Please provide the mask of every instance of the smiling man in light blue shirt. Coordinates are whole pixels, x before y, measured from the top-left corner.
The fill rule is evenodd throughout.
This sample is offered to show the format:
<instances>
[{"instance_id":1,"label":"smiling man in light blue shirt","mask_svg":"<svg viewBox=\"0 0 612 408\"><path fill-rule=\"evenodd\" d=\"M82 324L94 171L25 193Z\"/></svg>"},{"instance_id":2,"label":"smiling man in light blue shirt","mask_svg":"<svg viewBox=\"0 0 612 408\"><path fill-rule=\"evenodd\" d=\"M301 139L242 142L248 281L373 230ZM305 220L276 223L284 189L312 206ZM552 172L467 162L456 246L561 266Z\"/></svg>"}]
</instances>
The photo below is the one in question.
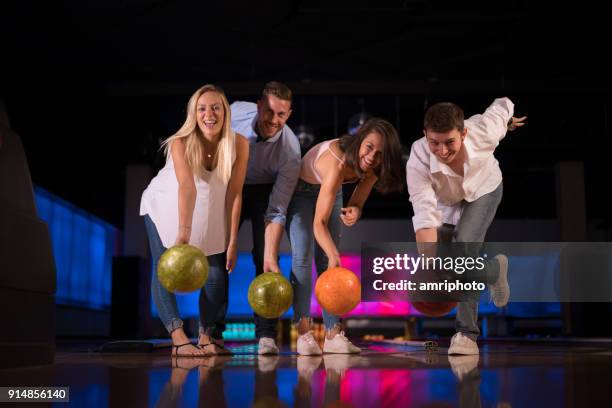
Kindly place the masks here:
<instances>
[{"instance_id":1,"label":"smiling man in light blue shirt","mask_svg":"<svg viewBox=\"0 0 612 408\"><path fill-rule=\"evenodd\" d=\"M284 227L287 210L299 176L301 161L300 145L298 139L286 123L291 114L292 92L286 85L275 81L266 84L258 103L235 101L231 106L231 126L234 131L243 135L249 140L250 151L246 177L243 191L242 220L250 217L252 224L253 248L252 252L257 276L265 272L281 272L278 263L278 250ZM267 319L255 314L256 334L259 341L259 354L278 354L278 349L275 343L277 319Z\"/></svg>"}]
</instances>

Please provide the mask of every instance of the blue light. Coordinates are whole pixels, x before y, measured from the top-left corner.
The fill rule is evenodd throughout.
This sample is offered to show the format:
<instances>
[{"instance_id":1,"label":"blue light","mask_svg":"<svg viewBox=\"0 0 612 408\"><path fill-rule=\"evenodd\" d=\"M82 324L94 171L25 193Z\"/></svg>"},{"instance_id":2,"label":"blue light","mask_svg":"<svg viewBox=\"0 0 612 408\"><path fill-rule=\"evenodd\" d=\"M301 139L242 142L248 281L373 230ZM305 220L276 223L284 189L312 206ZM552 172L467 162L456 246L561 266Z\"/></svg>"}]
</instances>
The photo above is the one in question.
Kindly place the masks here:
<instances>
[{"instance_id":1,"label":"blue light","mask_svg":"<svg viewBox=\"0 0 612 408\"><path fill-rule=\"evenodd\" d=\"M57 281L56 300L58 304L76 305L94 309L106 309L110 307L111 296L112 258L116 253L118 230L111 225L39 187L34 188L36 205L39 217L48 224L56 266Z\"/></svg>"}]
</instances>

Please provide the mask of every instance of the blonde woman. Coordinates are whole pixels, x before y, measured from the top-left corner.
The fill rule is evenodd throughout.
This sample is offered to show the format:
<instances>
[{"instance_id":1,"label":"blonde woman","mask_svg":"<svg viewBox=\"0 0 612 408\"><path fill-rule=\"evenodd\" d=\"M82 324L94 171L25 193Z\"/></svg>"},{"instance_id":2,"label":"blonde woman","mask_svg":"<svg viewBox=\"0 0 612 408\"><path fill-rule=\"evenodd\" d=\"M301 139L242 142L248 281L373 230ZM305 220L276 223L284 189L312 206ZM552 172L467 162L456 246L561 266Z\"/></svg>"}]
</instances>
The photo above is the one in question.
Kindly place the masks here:
<instances>
[{"instance_id":1,"label":"blonde woman","mask_svg":"<svg viewBox=\"0 0 612 408\"><path fill-rule=\"evenodd\" d=\"M198 345L192 345L183 328L183 322L179 316L175 295L162 287L155 272L152 277L151 290L161 320L170 334L173 343L172 356L196 356L229 353L220 341L224 326L228 295L228 275L235 266L237 255L236 245L242 200L242 191L248 159L249 147L246 139L230 129L231 113L228 102L222 90L214 85L205 85L196 91L189 100L186 120L182 127L162 144L167 157L165 166L150 183L142 197L140 214L144 216L153 261L155 265L164 249L179 244L191 244L201 249L207 257L210 265L208 281L200 293L200 323Z\"/></svg>"}]
</instances>

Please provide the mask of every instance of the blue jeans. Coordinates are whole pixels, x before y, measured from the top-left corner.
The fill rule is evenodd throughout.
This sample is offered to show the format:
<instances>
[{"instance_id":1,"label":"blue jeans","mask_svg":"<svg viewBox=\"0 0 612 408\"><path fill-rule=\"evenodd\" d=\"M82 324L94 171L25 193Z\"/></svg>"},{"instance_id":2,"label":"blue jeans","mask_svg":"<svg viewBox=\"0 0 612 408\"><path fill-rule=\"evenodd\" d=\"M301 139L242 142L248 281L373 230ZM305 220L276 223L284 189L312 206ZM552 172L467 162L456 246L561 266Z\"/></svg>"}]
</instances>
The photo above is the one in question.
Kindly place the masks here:
<instances>
[{"instance_id":1,"label":"blue jeans","mask_svg":"<svg viewBox=\"0 0 612 408\"><path fill-rule=\"evenodd\" d=\"M243 188L243 196L240 226L246 218L250 219L252 224L252 239L253 243L252 254L256 277L263 273L263 268L265 241L265 217L269 201L269 198L273 188L274 184L245 184ZM275 339L277 336L277 329L278 319L269 319L258 315L254 313L254 319L256 327L256 338L259 339L266 337Z\"/></svg>"},{"instance_id":2,"label":"blue jeans","mask_svg":"<svg viewBox=\"0 0 612 408\"><path fill-rule=\"evenodd\" d=\"M292 271L290 279L294 290L294 318L296 322L305 317L310 317L310 302L312 290L312 261L314 257L317 275L321 275L327 268L328 259L324 251L315 241L314 237L313 224L315 208L321 185L315 185L299 180L288 209L286 227L292 250ZM342 189L337 192L331 214L328 223L328 229L337 248L340 242L341 222L340 216L342 205ZM331 329L340 322L339 316L330 314L323 309L323 318L326 329Z\"/></svg>"},{"instance_id":3,"label":"blue jeans","mask_svg":"<svg viewBox=\"0 0 612 408\"><path fill-rule=\"evenodd\" d=\"M476 243L483 243L488 229L494 218L503 194L503 186L501 183L495 190L472 202L462 202L463 210L459 221L456 226L445 224L439 228L439 240L444 241ZM478 299L458 303L456 317L456 331L475 341L480 333L478 326ZM497 279L500 265L496 259L488 259L485 263L485 276L480 277L483 282L494 283ZM476 253L470 256L478 256ZM472 249L477 247L471 246Z\"/></svg>"},{"instance_id":4,"label":"blue jeans","mask_svg":"<svg viewBox=\"0 0 612 408\"><path fill-rule=\"evenodd\" d=\"M221 253L207 256L209 267L208 279L204 287L200 291L199 303L200 321L199 333L208 335L219 340L225 328L225 317L228 305L228 274L225 268L226 262L226 253ZM155 225L149 216L145 214L144 219L152 257L152 265L154 265L151 282L151 292L161 320L166 329L170 333L175 329L183 327L183 322L179 316L175 293L170 292L163 287L158 279L156 266L161 255L166 249L162 243Z\"/></svg>"}]
</instances>

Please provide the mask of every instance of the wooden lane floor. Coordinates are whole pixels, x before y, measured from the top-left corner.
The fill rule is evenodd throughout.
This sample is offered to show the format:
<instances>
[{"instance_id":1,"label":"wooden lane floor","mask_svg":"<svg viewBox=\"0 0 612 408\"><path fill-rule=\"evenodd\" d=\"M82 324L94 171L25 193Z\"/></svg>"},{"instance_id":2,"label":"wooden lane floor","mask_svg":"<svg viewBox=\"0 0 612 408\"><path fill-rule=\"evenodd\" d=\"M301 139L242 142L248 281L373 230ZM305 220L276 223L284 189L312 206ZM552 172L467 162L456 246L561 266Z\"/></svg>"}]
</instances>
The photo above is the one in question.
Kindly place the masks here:
<instances>
[{"instance_id":1,"label":"wooden lane floor","mask_svg":"<svg viewBox=\"0 0 612 408\"><path fill-rule=\"evenodd\" d=\"M50 385L70 387L71 406L104 407L108 406L153 407L158 406L257 407L310 407L327 406L360 407L395 406L410 407L541 407L606 406L612 385L612 349L608 344L595 342L576 344L504 342L500 343L482 343L479 356L448 356L445 346L431 350L412 344L366 343L360 355L327 354L323 356L298 356L290 350L283 350L279 356L258 356L254 345L233 346L234 355L229 357L186 358L170 359L170 349L163 349L148 353L99 353L90 348L57 351L54 364L49 366L6 369L0 370L0 386L31 386Z\"/></svg>"}]
</instances>

